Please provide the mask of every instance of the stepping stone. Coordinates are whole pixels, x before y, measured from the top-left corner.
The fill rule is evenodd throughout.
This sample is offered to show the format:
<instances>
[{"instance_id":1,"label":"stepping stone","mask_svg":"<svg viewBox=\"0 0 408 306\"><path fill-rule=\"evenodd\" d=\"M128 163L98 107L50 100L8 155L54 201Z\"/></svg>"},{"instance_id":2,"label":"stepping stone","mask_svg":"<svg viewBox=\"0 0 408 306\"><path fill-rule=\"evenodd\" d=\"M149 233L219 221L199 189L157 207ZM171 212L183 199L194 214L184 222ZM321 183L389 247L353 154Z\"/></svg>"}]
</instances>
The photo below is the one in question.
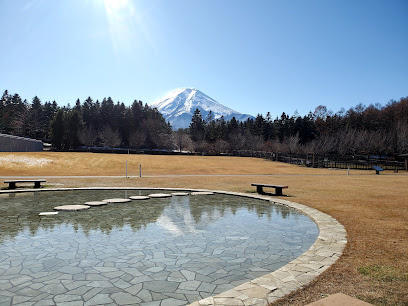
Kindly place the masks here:
<instances>
[{"instance_id":1,"label":"stepping stone","mask_svg":"<svg viewBox=\"0 0 408 306\"><path fill-rule=\"evenodd\" d=\"M108 199L102 200L103 202L112 203L122 203L131 202L131 200L130 199L118 198L114 198L112 199Z\"/></svg>"},{"instance_id":2,"label":"stepping stone","mask_svg":"<svg viewBox=\"0 0 408 306\"><path fill-rule=\"evenodd\" d=\"M92 201L84 203L84 205L93 206L99 206L106 205L109 203L102 201Z\"/></svg>"},{"instance_id":3,"label":"stepping stone","mask_svg":"<svg viewBox=\"0 0 408 306\"><path fill-rule=\"evenodd\" d=\"M156 194L149 194L148 196L151 198L164 198L173 196L170 194L158 193Z\"/></svg>"},{"instance_id":4,"label":"stepping stone","mask_svg":"<svg viewBox=\"0 0 408 306\"><path fill-rule=\"evenodd\" d=\"M212 192L192 192L191 195L214 195L214 193Z\"/></svg>"},{"instance_id":5,"label":"stepping stone","mask_svg":"<svg viewBox=\"0 0 408 306\"><path fill-rule=\"evenodd\" d=\"M59 214L57 213L59 212L42 212L38 215L40 216L55 215Z\"/></svg>"},{"instance_id":6,"label":"stepping stone","mask_svg":"<svg viewBox=\"0 0 408 306\"><path fill-rule=\"evenodd\" d=\"M176 196L186 196L190 194L186 192L173 192L175 193L171 193L171 195Z\"/></svg>"},{"instance_id":7,"label":"stepping stone","mask_svg":"<svg viewBox=\"0 0 408 306\"><path fill-rule=\"evenodd\" d=\"M146 200L151 198L148 196L130 196L129 199L134 200Z\"/></svg>"},{"instance_id":8,"label":"stepping stone","mask_svg":"<svg viewBox=\"0 0 408 306\"><path fill-rule=\"evenodd\" d=\"M87 205L62 205L64 206L60 206L54 207L54 210L67 211L76 211L88 209L91 207Z\"/></svg>"}]
</instances>

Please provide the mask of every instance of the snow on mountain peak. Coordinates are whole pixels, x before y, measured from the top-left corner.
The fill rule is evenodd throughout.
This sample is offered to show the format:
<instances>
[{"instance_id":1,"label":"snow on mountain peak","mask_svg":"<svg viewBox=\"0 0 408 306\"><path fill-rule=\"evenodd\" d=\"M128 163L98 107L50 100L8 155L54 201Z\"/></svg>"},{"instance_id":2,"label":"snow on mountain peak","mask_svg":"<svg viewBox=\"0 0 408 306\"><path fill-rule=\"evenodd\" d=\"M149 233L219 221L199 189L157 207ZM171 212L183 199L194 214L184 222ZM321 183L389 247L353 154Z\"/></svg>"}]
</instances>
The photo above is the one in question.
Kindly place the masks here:
<instances>
[{"instance_id":1,"label":"snow on mountain peak","mask_svg":"<svg viewBox=\"0 0 408 306\"><path fill-rule=\"evenodd\" d=\"M189 126L193 114L196 109L199 109L202 116L205 119L211 110L216 120L224 116L225 120L230 120L233 116L238 120L246 120L251 115L244 115L225 106L219 103L199 90L194 88L179 88L172 91L159 100L151 104L151 107L157 108L162 114L167 121L169 121L173 128L185 128Z\"/></svg>"}]
</instances>

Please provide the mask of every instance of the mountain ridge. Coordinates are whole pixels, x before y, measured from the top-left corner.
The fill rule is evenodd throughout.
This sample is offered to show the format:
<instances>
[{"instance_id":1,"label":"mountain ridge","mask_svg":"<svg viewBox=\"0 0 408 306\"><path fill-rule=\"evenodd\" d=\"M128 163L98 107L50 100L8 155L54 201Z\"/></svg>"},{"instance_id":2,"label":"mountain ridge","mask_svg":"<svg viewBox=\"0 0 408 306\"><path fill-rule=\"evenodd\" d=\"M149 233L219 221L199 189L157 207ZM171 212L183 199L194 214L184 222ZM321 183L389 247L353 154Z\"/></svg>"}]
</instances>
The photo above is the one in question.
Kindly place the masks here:
<instances>
[{"instance_id":1,"label":"mountain ridge","mask_svg":"<svg viewBox=\"0 0 408 306\"><path fill-rule=\"evenodd\" d=\"M206 119L209 112L212 111L215 120L223 116L226 121L231 120L234 116L237 121L244 121L249 118L255 118L252 116L247 114L243 114L223 105L197 89L193 88L177 88L164 97L153 103L149 106L159 109L158 110L168 122L172 125L173 129L184 128L188 128L195 110L199 109L203 119Z\"/></svg>"}]
</instances>

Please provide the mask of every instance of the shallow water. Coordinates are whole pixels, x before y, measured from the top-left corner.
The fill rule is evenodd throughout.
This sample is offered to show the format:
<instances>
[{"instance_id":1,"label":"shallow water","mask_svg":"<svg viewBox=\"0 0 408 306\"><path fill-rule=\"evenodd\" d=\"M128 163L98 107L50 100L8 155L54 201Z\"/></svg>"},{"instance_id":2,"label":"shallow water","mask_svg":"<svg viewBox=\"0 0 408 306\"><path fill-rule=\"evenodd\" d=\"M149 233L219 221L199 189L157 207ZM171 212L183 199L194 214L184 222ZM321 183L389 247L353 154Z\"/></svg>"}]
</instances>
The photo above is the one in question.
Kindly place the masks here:
<instances>
[{"instance_id":1,"label":"shallow water","mask_svg":"<svg viewBox=\"0 0 408 306\"><path fill-rule=\"evenodd\" d=\"M245 282L278 269L303 253L314 243L318 235L318 228L308 217L292 209L271 204L265 201L228 195L174 196L170 198L145 200L90 208L89 210L73 212L61 212L53 216L37 216L41 212L53 211L55 206L131 196L170 191L144 190L98 190L94 191L70 191L0 194L0 305L34 302L40 305L55 304L67 305L118 304L141 304L150 302L154 305L164 304L183 305L225 291Z\"/></svg>"}]
</instances>

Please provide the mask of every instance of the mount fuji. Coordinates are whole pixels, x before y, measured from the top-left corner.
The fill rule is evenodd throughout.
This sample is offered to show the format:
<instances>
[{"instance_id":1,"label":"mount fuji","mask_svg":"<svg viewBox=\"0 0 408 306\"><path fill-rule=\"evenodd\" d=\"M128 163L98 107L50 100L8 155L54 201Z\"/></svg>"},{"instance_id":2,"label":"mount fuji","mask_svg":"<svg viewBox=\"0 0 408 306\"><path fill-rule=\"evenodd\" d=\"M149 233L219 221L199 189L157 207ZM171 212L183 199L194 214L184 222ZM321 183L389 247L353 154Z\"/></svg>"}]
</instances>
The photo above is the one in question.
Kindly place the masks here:
<instances>
[{"instance_id":1,"label":"mount fuji","mask_svg":"<svg viewBox=\"0 0 408 306\"><path fill-rule=\"evenodd\" d=\"M193 114L197 108L200 112L203 119L207 118L209 112L212 111L214 119L219 119L222 115L226 121L231 120L234 116L237 121L244 121L249 118L254 118L253 116L240 113L223 105L196 89L192 88L181 88L173 91L161 99L151 104L150 106L157 109L162 114L166 121L169 121L173 129L184 128L189 127Z\"/></svg>"}]
</instances>

